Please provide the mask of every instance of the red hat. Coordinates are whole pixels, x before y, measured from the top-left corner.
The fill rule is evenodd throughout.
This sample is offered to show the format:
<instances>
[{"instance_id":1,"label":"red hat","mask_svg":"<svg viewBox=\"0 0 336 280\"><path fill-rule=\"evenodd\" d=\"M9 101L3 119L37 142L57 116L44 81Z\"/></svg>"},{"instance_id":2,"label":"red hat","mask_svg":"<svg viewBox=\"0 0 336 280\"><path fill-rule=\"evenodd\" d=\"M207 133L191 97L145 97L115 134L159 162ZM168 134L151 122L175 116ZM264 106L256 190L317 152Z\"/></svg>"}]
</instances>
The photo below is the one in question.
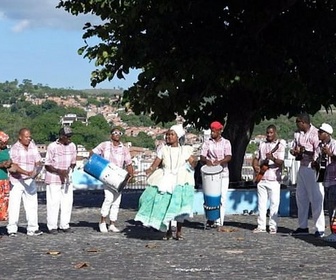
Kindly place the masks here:
<instances>
[{"instance_id":1,"label":"red hat","mask_svg":"<svg viewBox=\"0 0 336 280\"><path fill-rule=\"evenodd\" d=\"M211 129L219 130L223 129L224 125L217 121L215 121L211 123L210 126Z\"/></svg>"}]
</instances>

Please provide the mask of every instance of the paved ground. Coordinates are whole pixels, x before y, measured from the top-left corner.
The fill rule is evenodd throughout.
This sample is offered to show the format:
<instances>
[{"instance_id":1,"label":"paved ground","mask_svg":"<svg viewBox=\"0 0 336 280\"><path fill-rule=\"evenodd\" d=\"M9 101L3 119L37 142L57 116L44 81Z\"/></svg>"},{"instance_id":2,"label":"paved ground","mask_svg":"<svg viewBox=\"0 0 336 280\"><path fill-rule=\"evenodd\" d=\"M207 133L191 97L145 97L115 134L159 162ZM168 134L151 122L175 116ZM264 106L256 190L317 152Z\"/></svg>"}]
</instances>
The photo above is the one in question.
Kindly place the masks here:
<instances>
[{"instance_id":1,"label":"paved ground","mask_svg":"<svg viewBox=\"0 0 336 280\"><path fill-rule=\"evenodd\" d=\"M282 217L278 234L254 234L250 231L256 226L256 216L231 215L226 218L226 232L219 232L215 230L203 230L204 216L197 216L185 225L184 232L185 240L181 241L171 240L163 242L161 233L147 230L133 222L140 192L128 192L123 195L122 208L120 213L119 226L123 231L118 234L102 234L98 232L97 222L99 217L99 208L103 199L103 191L93 191L89 192L76 192L71 226L76 231L72 233L60 233L56 235L45 234L37 237L28 237L25 233L24 212L20 218L20 232L16 238L6 236L5 222L0 222L0 231L2 235L0 241L1 266L0 279L335 279L336 269L335 263L336 245L327 243L312 236L297 238L287 234L296 227L296 218ZM39 213L41 230L46 231L46 216L45 193L41 192L39 196Z\"/></svg>"}]
</instances>

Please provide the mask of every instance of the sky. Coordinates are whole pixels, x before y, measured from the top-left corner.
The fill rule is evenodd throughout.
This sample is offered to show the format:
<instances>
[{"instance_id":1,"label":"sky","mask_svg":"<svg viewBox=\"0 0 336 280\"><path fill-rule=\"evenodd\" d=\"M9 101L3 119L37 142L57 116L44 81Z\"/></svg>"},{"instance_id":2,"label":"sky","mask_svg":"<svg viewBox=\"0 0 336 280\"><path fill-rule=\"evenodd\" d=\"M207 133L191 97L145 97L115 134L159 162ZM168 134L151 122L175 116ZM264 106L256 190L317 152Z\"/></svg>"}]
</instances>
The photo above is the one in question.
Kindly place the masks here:
<instances>
[{"instance_id":1,"label":"sky","mask_svg":"<svg viewBox=\"0 0 336 280\"><path fill-rule=\"evenodd\" d=\"M86 21L97 22L97 17L90 15L73 16L64 10L55 8L60 0L0 0L0 83L17 79L21 84L24 78L31 80L33 84L40 84L54 88L88 89L91 88L90 81L91 72L95 69L94 63L77 54L77 50L84 45L82 27ZM101 89L106 89L121 88L126 89L134 83L137 79L138 71L133 71L124 79L115 78L111 81L105 81L97 85L96 88Z\"/></svg>"}]
</instances>

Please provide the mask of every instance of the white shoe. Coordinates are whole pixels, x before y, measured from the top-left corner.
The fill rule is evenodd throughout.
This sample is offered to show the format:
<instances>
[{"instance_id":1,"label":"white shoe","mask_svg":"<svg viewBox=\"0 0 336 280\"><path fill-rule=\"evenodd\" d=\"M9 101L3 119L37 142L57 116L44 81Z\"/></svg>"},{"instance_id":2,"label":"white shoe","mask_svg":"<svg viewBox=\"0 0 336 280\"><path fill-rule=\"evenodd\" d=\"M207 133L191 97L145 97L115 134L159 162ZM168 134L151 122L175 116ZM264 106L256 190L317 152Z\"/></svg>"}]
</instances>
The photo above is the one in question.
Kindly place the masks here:
<instances>
[{"instance_id":1,"label":"white shoe","mask_svg":"<svg viewBox=\"0 0 336 280\"><path fill-rule=\"evenodd\" d=\"M334 233L331 234L323 238L324 241L331 242L336 242L336 234Z\"/></svg>"},{"instance_id":2,"label":"white shoe","mask_svg":"<svg viewBox=\"0 0 336 280\"><path fill-rule=\"evenodd\" d=\"M105 233L107 233L108 232L106 223L104 221L103 223L99 223L99 228L100 232Z\"/></svg>"},{"instance_id":3,"label":"white shoe","mask_svg":"<svg viewBox=\"0 0 336 280\"><path fill-rule=\"evenodd\" d=\"M112 223L109 227L109 231L112 232L117 233L121 231L113 224Z\"/></svg>"},{"instance_id":4,"label":"white shoe","mask_svg":"<svg viewBox=\"0 0 336 280\"><path fill-rule=\"evenodd\" d=\"M265 233L266 231L266 229L263 229L258 227L254 229L253 232L254 233Z\"/></svg>"},{"instance_id":5,"label":"white shoe","mask_svg":"<svg viewBox=\"0 0 336 280\"><path fill-rule=\"evenodd\" d=\"M43 232L39 230L34 230L36 231L27 231L27 235L30 236L38 236L43 234Z\"/></svg>"}]
</instances>

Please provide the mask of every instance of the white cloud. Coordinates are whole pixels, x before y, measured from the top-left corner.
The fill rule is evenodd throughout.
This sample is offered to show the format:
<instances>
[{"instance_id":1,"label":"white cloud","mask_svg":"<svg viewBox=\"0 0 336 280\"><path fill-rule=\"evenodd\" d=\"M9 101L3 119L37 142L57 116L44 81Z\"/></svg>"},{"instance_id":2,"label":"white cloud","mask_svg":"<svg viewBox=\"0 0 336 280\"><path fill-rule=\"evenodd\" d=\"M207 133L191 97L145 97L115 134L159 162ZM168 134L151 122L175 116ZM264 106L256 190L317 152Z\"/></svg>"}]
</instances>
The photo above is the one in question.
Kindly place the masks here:
<instances>
[{"instance_id":1,"label":"white cloud","mask_svg":"<svg viewBox=\"0 0 336 280\"><path fill-rule=\"evenodd\" d=\"M16 32L20 32L29 27L30 23L28 20L23 20L19 21L16 25L12 27L12 31Z\"/></svg>"},{"instance_id":2,"label":"white cloud","mask_svg":"<svg viewBox=\"0 0 336 280\"><path fill-rule=\"evenodd\" d=\"M12 30L16 32L19 32L29 28L38 28L43 27L59 29L72 29L81 30L85 22L89 21L93 22L93 21L97 22L100 18L90 15L86 15L74 16L62 9L56 8L60 0L0 0L0 21L6 20L13 23Z\"/></svg>"}]
</instances>

